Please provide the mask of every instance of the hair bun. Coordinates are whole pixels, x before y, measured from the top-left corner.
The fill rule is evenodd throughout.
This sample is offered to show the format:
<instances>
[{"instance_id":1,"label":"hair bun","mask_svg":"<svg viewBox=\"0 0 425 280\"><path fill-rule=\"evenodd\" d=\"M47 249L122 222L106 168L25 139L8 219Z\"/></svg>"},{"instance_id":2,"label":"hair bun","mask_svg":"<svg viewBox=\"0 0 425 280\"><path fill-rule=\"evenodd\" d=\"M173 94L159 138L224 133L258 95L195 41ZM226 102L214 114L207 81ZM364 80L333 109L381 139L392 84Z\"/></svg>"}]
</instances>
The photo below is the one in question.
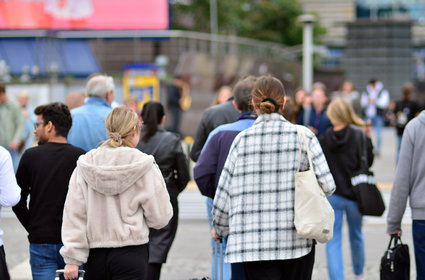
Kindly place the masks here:
<instances>
[{"instance_id":1,"label":"hair bun","mask_svg":"<svg viewBox=\"0 0 425 280\"><path fill-rule=\"evenodd\" d=\"M120 145L122 144L122 138L120 134L116 132L111 132L110 134L109 132L109 137Z\"/></svg>"}]
</instances>

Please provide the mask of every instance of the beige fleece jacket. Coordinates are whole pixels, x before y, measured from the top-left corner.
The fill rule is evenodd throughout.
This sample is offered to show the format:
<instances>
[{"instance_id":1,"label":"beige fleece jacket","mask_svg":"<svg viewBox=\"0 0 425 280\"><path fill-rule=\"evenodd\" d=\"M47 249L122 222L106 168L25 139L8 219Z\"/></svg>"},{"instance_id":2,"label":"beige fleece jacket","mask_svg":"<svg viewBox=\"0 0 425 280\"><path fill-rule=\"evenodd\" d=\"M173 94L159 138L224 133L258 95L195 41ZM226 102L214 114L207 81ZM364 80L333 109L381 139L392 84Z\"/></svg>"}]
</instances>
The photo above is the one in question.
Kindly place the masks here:
<instances>
[{"instance_id":1,"label":"beige fleece jacket","mask_svg":"<svg viewBox=\"0 0 425 280\"><path fill-rule=\"evenodd\" d=\"M161 173L152 156L147 155L134 148L122 147L117 148L101 147L81 156L77 162L77 166L71 177L63 214L62 239L64 246L60 251L66 263L80 265L87 261L90 248L109 248L144 244L148 242L149 228L159 229L167 225L173 214L169 196Z\"/></svg>"}]
</instances>

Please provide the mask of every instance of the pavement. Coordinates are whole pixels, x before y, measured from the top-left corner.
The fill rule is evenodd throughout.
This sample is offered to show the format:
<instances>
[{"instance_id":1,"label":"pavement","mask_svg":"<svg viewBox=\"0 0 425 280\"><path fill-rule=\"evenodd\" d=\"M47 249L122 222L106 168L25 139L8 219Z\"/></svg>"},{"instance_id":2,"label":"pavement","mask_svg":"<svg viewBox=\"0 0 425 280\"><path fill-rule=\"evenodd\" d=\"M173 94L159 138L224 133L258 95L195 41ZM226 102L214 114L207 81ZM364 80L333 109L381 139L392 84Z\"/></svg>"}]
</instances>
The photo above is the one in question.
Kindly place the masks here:
<instances>
[{"instance_id":1,"label":"pavement","mask_svg":"<svg viewBox=\"0 0 425 280\"><path fill-rule=\"evenodd\" d=\"M163 265L161 280L182 280L210 276L211 254L209 228L206 215L205 199L199 193L193 181L189 186L179 197L180 217L179 226L176 237L168 257L167 263ZM3 208L2 213L1 227L5 232L4 241L10 273L13 280L30 280L31 276L29 262L28 243L25 230L21 226L12 212ZM385 231L386 212L381 218L365 217L363 230L365 238L366 258L366 273L367 279L379 279L379 267L380 259L388 246L389 238ZM394 129L389 128L384 129L383 150L380 156L376 158L372 168L375 172L377 180L387 206L395 173L395 153L396 141ZM312 280L328 280L326 265L325 246L319 243L316 248L316 260ZM411 230L411 222L410 209L407 209L403 221L403 241L409 245L411 258L411 278L415 277L415 269ZM352 272L347 229L344 227L343 246L346 280L355 279Z\"/></svg>"}]
</instances>

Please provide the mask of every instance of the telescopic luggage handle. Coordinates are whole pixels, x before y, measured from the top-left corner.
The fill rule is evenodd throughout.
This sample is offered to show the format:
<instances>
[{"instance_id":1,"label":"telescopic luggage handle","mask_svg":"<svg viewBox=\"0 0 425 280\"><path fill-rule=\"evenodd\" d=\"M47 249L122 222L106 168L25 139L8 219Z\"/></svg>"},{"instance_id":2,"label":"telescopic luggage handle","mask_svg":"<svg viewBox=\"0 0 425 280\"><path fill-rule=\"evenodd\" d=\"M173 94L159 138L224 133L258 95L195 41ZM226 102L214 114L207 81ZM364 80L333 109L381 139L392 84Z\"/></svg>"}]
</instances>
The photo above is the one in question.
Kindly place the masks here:
<instances>
[{"instance_id":1,"label":"telescopic luggage handle","mask_svg":"<svg viewBox=\"0 0 425 280\"><path fill-rule=\"evenodd\" d=\"M55 280L65 279L63 278L64 270L62 269L60 270L56 270L56 273ZM84 270L79 270L78 273L78 278L76 279L80 280L83 280L85 272ZM62 275L62 279L61 277Z\"/></svg>"}]
</instances>

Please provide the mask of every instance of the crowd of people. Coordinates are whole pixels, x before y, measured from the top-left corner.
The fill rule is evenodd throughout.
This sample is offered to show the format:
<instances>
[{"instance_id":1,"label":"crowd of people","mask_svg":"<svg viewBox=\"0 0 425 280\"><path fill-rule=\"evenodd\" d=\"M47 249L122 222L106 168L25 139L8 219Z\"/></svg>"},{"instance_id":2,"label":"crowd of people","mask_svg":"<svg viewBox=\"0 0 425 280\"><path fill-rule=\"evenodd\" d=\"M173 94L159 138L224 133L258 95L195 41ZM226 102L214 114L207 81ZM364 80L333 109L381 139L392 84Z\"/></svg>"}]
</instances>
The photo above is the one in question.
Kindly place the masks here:
<instances>
[{"instance_id":1,"label":"crowd of people","mask_svg":"<svg viewBox=\"0 0 425 280\"><path fill-rule=\"evenodd\" d=\"M408 84L403 87L402 99L391 102L389 93L377 79L371 79L364 92L359 93L349 81L343 83L340 91L329 94L324 83L314 83L311 93L299 88L291 99L281 81L271 76L249 76L237 82L233 88L222 87L214 105L204 111L189 155L195 163L193 174L201 193L207 197L206 206L211 233L212 271L213 279L218 266L215 249L216 241L223 245L223 279L311 279L314 263L316 241L299 236L294 225L294 203L295 179L298 173L311 169L335 213L333 237L326 245L329 279L334 280L344 279L342 252L342 226L345 215L348 223L353 270L357 280L365 279L365 252L361 214L351 185L351 176L361 165L361 149L357 148L361 138L367 139L367 162L372 165L374 156L380 156L382 144L382 127L386 121L395 126L399 140L397 157L399 161L388 216L388 233L401 235L400 223L409 196L411 201L416 262L418 279L425 276L425 253L420 245L424 242L425 207L419 195L425 186L422 180L425 163L421 156L425 116L412 98L414 88ZM115 85L112 78L105 75L93 75L87 80L85 100L71 96L68 102L76 106L71 110L65 103L55 102L38 106L34 110L28 106L28 94L19 94L19 107L8 99L5 86L0 87L0 206L11 207L28 234L32 279L54 279L56 270L64 268L64 279L75 279L82 266L86 271L85 279L160 279L162 265L166 260L178 228L178 197L190 180L188 160L182 148L178 120L171 121L173 132L165 130L166 109L160 102L146 102L140 112L135 104L138 100L126 99L125 105L113 107ZM0 279L10 280L0 233ZM300 128L305 136L306 146L297 142ZM180 118L179 112L170 108L171 118ZM372 143L372 132L376 133L376 143ZM173 104L177 106L180 102L177 97ZM174 87L182 84L177 80Z\"/></svg>"}]
</instances>

